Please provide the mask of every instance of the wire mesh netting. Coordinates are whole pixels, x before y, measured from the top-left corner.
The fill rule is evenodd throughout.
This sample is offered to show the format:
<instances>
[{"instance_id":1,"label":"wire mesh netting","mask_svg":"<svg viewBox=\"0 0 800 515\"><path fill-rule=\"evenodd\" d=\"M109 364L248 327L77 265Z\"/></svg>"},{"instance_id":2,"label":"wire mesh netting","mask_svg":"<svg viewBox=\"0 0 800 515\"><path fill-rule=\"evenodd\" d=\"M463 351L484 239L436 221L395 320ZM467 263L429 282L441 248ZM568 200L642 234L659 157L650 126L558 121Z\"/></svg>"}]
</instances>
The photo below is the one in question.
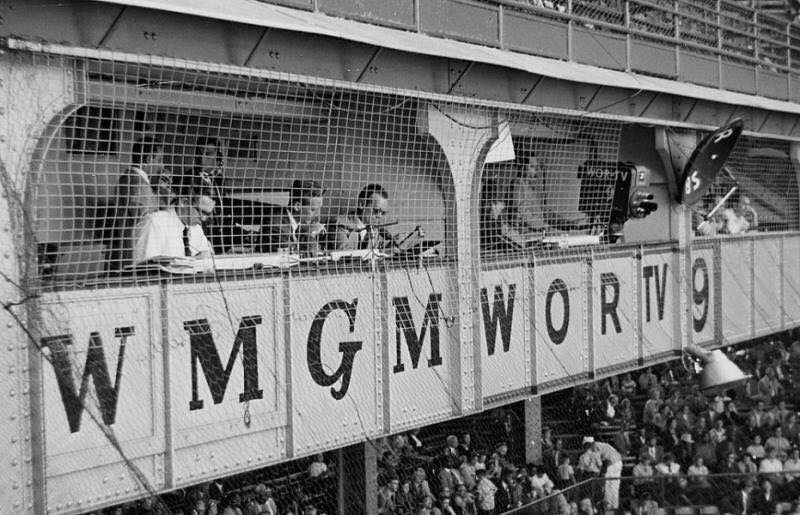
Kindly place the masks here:
<instances>
[{"instance_id":1,"label":"wire mesh netting","mask_svg":"<svg viewBox=\"0 0 800 515\"><path fill-rule=\"evenodd\" d=\"M607 375L672 350L673 319L638 334L641 325L678 309L677 298L689 289L667 246L619 246L633 209L632 191L652 185L644 167L621 160L626 122L572 113L492 108L492 116L475 116L488 106L406 92L213 67L201 70L145 60L94 59L10 52L5 59L16 59L15 91L30 90L30 105L14 99L5 100L15 128L42 127L16 136L30 142L33 169L14 207L28 213L37 261L36 295L43 292L37 337L46 363L42 381L49 495L63 495L64 485L85 479L86 490L58 497L56 510L81 511L81 506L111 506L120 497L141 499L124 509L199 512L220 508L299 513L372 511L372 504L405 496L410 512L432 505L480 503L480 485L461 467L484 468L501 487L506 480L530 489L512 503L535 501L551 491L539 471L562 479L555 441L577 452L588 433L611 442L640 404L651 389L621 376L543 400L549 434L531 450L522 404L436 424L466 410L455 371L467 366L459 332L465 323L455 258L472 239L480 250L480 279L501 268L498 288L481 288L482 305L513 311L512 283L533 269L531 305L564 306L525 338L539 355L520 359L523 382L486 395L493 407L512 391L531 391L532 366L557 372L537 379L544 391L587 379L597 368ZM784 143L748 137L739 144L730 162L731 173L751 202L749 230L770 231L798 229L797 178ZM482 130L497 131L480 175L477 200L457 218L465 163L448 159L444 148L463 147L468 158L483 154ZM584 307L599 299L596 324L577 316L566 341L570 296ZM465 138L450 147L429 134L434 119ZM599 343L606 334L622 336L591 357L582 354L588 333ZM661 383L667 390L682 383L680 367L665 366ZM97 441L109 442L124 464L117 468L106 446L95 463ZM499 324L503 346L520 335ZM406 379L403 371L427 367L427 375ZM466 235L458 227L473 215L477 222ZM664 301L667 282L683 290ZM572 355L557 350L565 342L579 349ZM735 285L745 296L753 289L745 280ZM321 347L322 331L338 345ZM378 381L390 366L392 385ZM666 240L670 232L661 230L652 240ZM522 473L529 460L545 460ZM518 303L528 302L521 286Z\"/></svg>"},{"instance_id":2,"label":"wire mesh netting","mask_svg":"<svg viewBox=\"0 0 800 515\"><path fill-rule=\"evenodd\" d=\"M789 156L790 143L786 142L769 141L745 137L738 143L729 159L725 170L719 174L716 181L709 190L695 216L695 225L698 235L729 234L794 230L800 227L800 214L798 210L798 192L797 174ZM703 224L707 216L716 207L708 223Z\"/></svg>"}]
</instances>

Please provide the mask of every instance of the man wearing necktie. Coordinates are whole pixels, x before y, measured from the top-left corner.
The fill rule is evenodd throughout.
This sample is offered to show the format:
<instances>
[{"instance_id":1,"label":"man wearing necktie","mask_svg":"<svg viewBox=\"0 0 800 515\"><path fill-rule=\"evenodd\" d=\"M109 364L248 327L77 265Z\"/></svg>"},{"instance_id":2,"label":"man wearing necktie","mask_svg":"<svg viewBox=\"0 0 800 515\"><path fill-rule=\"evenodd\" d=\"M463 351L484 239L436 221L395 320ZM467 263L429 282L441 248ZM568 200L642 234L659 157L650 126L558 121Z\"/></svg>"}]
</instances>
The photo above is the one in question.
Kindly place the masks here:
<instances>
[{"instance_id":1,"label":"man wearing necktie","mask_svg":"<svg viewBox=\"0 0 800 515\"><path fill-rule=\"evenodd\" d=\"M190 257L201 259L210 257L213 253L211 245L205 236L201 224L213 216L215 205L213 194L206 186L193 187L189 197L180 197L175 207L150 213L137 225L135 232L134 263L139 263L154 258L167 258Z\"/></svg>"},{"instance_id":2,"label":"man wearing necktie","mask_svg":"<svg viewBox=\"0 0 800 515\"><path fill-rule=\"evenodd\" d=\"M337 219L336 250L361 250L370 249L383 251L391 249L394 244L394 237L382 225L389 208L388 192L379 184L368 184L359 193L356 210Z\"/></svg>"},{"instance_id":3,"label":"man wearing necktie","mask_svg":"<svg viewBox=\"0 0 800 515\"><path fill-rule=\"evenodd\" d=\"M288 206L274 210L269 216L269 224L261 228L262 248L270 252L277 252L282 249L301 250L303 254L315 254L321 247L319 238L325 231L324 225L320 223L320 218L322 209L325 190L319 181L298 179L293 181L291 188Z\"/></svg>"}]
</instances>

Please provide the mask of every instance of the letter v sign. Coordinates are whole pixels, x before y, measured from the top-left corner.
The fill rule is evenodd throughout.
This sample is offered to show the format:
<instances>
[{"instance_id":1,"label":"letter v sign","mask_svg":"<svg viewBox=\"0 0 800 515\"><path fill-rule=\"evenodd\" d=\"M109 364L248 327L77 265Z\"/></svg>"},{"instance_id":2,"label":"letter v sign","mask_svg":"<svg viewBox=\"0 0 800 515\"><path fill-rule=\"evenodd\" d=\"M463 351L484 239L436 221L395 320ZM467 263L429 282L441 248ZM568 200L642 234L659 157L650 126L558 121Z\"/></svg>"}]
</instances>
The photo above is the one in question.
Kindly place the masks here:
<instances>
[{"instance_id":1,"label":"letter v sign","mask_svg":"<svg viewBox=\"0 0 800 515\"><path fill-rule=\"evenodd\" d=\"M120 340L114 384L112 388L101 337L97 331L91 333L79 391L76 393L73 375L73 367L69 348L73 343L72 335L60 335L41 339L42 346L51 349L50 361L53 366L62 401L64 405L71 433L79 432L82 413L87 392L89 375L92 377L102 419L104 424L111 425L115 422L117 403L120 389L126 341L128 337L134 335L134 327L115 328L115 338Z\"/></svg>"}]
</instances>

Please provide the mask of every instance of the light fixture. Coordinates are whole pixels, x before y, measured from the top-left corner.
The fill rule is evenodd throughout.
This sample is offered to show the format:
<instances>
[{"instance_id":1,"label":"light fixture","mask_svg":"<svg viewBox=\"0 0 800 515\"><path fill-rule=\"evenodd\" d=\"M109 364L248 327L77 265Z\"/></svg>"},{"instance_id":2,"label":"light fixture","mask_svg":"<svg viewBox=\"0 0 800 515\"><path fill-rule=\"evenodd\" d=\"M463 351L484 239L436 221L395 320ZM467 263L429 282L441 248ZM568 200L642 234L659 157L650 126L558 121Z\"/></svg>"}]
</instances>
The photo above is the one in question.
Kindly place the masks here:
<instances>
[{"instance_id":1,"label":"light fixture","mask_svg":"<svg viewBox=\"0 0 800 515\"><path fill-rule=\"evenodd\" d=\"M683 349L684 353L699 361L701 369L697 374L701 392L708 394L713 394L737 387L747 381L751 376L747 375L719 349L710 351L693 344L689 344Z\"/></svg>"}]
</instances>

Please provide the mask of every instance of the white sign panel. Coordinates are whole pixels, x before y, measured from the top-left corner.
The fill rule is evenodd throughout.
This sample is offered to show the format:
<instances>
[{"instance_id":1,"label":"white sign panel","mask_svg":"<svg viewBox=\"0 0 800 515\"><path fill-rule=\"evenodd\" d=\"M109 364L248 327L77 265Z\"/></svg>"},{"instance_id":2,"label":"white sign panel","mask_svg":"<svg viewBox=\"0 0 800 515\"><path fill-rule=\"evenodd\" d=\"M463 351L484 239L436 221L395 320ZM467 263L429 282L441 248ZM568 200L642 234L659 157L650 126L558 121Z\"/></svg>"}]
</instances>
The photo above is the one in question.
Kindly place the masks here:
<instances>
[{"instance_id":1,"label":"white sign panel","mask_svg":"<svg viewBox=\"0 0 800 515\"><path fill-rule=\"evenodd\" d=\"M781 292L781 243L779 239L767 238L760 238L754 241L755 258L753 271L754 275L754 292L753 296L755 329L757 334L770 334L780 330L782 322L780 290ZM795 262L800 261L800 256L796 255L792 258Z\"/></svg>"},{"instance_id":2,"label":"white sign panel","mask_svg":"<svg viewBox=\"0 0 800 515\"><path fill-rule=\"evenodd\" d=\"M302 455L370 438L381 433L383 425L383 405L380 327L380 317L374 296L374 287L371 275L360 274L291 281L290 285L292 394L292 429L295 455Z\"/></svg>"},{"instance_id":3,"label":"white sign panel","mask_svg":"<svg viewBox=\"0 0 800 515\"><path fill-rule=\"evenodd\" d=\"M715 293L715 283L713 250L708 248L697 249L692 249L692 265L690 270L689 285L691 289L691 317L690 322L693 333L693 343L700 345L708 344L714 341L715 333L715 323L714 306L717 301Z\"/></svg>"},{"instance_id":4,"label":"white sign panel","mask_svg":"<svg viewBox=\"0 0 800 515\"><path fill-rule=\"evenodd\" d=\"M783 261L784 265L783 282L784 297L783 302L785 317L784 321L786 326L800 324L800 258L800 236L786 236L784 240L783 251Z\"/></svg>"},{"instance_id":5,"label":"white sign panel","mask_svg":"<svg viewBox=\"0 0 800 515\"><path fill-rule=\"evenodd\" d=\"M595 370L600 370L635 361L639 357L637 331L638 324L637 285L635 278L636 266L632 258L615 258L611 259L595 259L592 267L594 352Z\"/></svg>"},{"instance_id":6,"label":"white sign panel","mask_svg":"<svg viewBox=\"0 0 800 515\"><path fill-rule=\"evenodd\" d=\"M484 398L515 391L531 385L531 345L528 337L530 316L527 299L528 293L527 281L528 271L524 266L506 269L485 271L480 276L480 325L479 336L481 343L482 385Z\"/></svg>"},{"instance_id":7,"label":"white sign panel","mask_svg":"<svg viewBox=\"0 0 800 515\"><path fill-rule=\"evenodd\" d=\"M539 265L534 268L534 331L536 380L538 384L560 380L589 371L588 348L586 334L586 297L585 264L581 262Z\"/></svg>"},{"instance_id":8,"label":"white sign panel","mask_svg":"<svg viewBox=\"0 0 800 515\"><path fill-rule=\"evenodd\" d=\"M751 280L751 267L753 266L751 258L751 240L722 240L721 245L721 293L722 315L722 330L724 338L731 342L742 341L752 336L752 326L751 322L753 295Z\"/></svg>"},{"instance_id":9,"label":"white sign panel","mask_svg":"<svg viewBox=\"0 0 800 515\"><path fill-rule=\"evenodd\" d=\"M121 501L136 496L141 486L133 477L128 466L108 438L106 431L112 432L125 454L155 488L163 487L164 413L160 324L157 308L159 299L157 288L133 288L124 290L110 289L101 291L49 294L44 297L41 330L43 396L48 508L75 511L113 499Z\"/></svg>"},{"instance_id":10,"label":"white sign panel","mask_svg":"<svg viewBox=\"0 0 800 515\"><path fill-rule=\"evenodd\" d=\"M455 289L448 280L448 270L409 269L387 272L388 320L388 332L390 392L391 431L395 432L401 429L429 424L447 417L459 406L459 390L452 378L458 345L457 304Z\"/></svg>"},{"instance_id":11,"label":"white sign panel","mask_svg":"<svg viewBox=\"0 0 800 515\"><path fill-rule=\"evenodd\" d=\"M282 435L286 424L285 405L285 347L283 333L281 279L266 279L237 282L194 284L168 287L170 413L172 418L174 457L174 477L176 485L195 482L200 478L219 475L223 470L228 474L264 465L285 455Z\"/></svg>"},{"instance_id":12,"label":"white sign panel","mask_svg":"<svg viewBox=\"0 0 800 515\"><path fill-rule=\"evenodd\" d=\"M669 352L676 348L674 338L675 293L680 290L679 271L674 269L673 255L669 252L654 254L645 254L642 258L642 283L640 305L642 320L642 353L644 358Z\"/></svg>"}]
</instances>

